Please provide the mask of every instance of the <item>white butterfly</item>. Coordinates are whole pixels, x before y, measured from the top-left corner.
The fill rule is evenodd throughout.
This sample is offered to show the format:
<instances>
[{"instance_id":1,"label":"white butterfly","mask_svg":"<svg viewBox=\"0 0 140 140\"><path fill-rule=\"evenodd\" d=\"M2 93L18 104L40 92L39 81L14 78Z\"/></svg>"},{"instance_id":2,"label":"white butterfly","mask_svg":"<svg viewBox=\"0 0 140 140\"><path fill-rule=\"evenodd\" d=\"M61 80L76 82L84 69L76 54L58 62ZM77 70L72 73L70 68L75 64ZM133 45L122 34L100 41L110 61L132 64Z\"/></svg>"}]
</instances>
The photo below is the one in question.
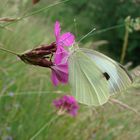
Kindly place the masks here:
<instances>
[{"instance_id":1,"label":"white butterfly","mask_svg":"<svg viewBox=\"0 0 140 140\"><path fill-rule=\"evenodd\" d=\"M103 54L93 50L81 48L77 48L79 49L74 50L69 57L68 61L69 67L69 80L72 90L72 94L79 102L87 105L91 105L98 106L103 104L107 102L110 96L115 93L121 92L127 88L131 85L133 81L131 76L125 68L120 64L108 57Z\"/></svg>"}]
</instances>

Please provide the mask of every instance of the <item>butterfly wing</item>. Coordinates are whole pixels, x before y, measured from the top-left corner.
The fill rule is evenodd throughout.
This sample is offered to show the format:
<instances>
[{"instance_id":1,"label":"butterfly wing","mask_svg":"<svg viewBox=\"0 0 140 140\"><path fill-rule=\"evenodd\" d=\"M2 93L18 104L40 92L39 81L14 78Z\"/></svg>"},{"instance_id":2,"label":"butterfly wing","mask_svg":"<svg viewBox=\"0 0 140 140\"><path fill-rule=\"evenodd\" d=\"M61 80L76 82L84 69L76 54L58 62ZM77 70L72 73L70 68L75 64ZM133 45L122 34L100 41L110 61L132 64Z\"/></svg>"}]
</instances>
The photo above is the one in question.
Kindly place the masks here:
<instances>
[{"instance_id":1,"label":"butterfly wing","mask_svg":"<svg viewBox=\"0 0 140 140\"><path fill-rule=\"evenodd\" d=\"M80 50L78 48L78 50L71 54L68 60L69 68L69 81L72 88L72 93L75 98L81 103L88 105L91 105L98 106L103 104L106 103L110 95L107 81L103 75L101 71L91 59L85 54Z\"/></svg>"},{"instance_id":2,"label":"butterfly wing","mask_svg":"<svg viewBox=\"0 0 140 140\"><path fill-rule=\"evenodd\" d=\"M81 51L82 51L86 54L92 59L95 64L96 62L96 64L103 73L107 74L108 78L108 80L107 80L109 85L110 93L111 94L118 93L116 92L121 92L126 89L132 84L133 80L131 76L125 68L120 64L116 62L110 58L104 55L103 54L96 51L82 48Z\"/></svg>"}]
</instances>

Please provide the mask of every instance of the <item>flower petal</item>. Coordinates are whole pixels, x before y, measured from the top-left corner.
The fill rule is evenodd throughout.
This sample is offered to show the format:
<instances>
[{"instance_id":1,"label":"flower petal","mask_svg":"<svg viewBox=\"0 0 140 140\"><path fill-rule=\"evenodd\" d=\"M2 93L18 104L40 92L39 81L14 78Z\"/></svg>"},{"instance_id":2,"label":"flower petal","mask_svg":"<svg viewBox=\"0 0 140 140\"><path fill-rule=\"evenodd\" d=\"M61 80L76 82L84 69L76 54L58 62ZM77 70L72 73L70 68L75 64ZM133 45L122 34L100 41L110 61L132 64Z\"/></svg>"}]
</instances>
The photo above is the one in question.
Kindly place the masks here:
<instances>
[{"instance_id":1,"label":"flower petal","mask_svg":"<svg viewBox=\"0 0 140 140\"><path fill-rule=\"evenodd\" d=\"M52 81L55 86L57 86L59 83L60 82L64 84L67 84L68 82L68 65L66 64L62 64L58 65L51 67L52 71Z\"/></svg>"},{"instance_id":2,"label":"flower petal","mask_svg":"<svg viewBox=\"0 0 140 140\"><path fill-rule=\"evenodd\" d=\"M61 29L60 27L60 24L57 20L55 23L54 29L54 33L56 38L56 42L59 38Z\"/></svg>"},{"instance_id":3,"label":"flower petal","mask_svg":"<svg viewBox=\"0 0 140 140\"><path fill-rule=\"evenodd\" d=\"M66 59L69 55L69 53L62 47L60 47L58 46L57 50L54 56L54 63L56 64L60 64L65 57Z\"/></svg>"},{"instance_id":4,"label":"flower petal","mask_svg":"<svg viewBox=\"0 0 140 140\"><path fill-rule=\"evenodd\" d=\"M59 82L56 75L55 71L52 71L51 78L53 85L56 86L60 83Z\"/></svg>"},{"instance_id":5,"label":"flower petal","mask_svg":"<svg viewBox=\"0 0 140 140\"><path fill-rule=\"evenodd\" d=\"M60 98L53 101L53 103L57 110L59 110L63 112L63 113L67 113L72 116L75 117L77 115L79 107L77 102L74 97L68 95L64 95L64 96Z\"/></svg>"},{"instance_id":6,"label":"flower petal","mask_svg":"<svg viewBox=\"0 0 140 140\"><path fill-rule=\"evenodd\" d=\"M71 114L71 116L75 117L76 116L78 112L78 108L74 108L76 109L72 109L69 113Z\"/></svg>"},{"instance_id":7,"label":"flower petal","mask_svg":"<svg viewBox=\"0 0 140 140\"><path fill-rule=\"evenodd\" d=\"M63 46L67 46L67 47L72 45L73 44L75 40L75 37L72 33L68 32L63 34L60 36L57 46L58 45Z\"/></svg>"}]
</instances>

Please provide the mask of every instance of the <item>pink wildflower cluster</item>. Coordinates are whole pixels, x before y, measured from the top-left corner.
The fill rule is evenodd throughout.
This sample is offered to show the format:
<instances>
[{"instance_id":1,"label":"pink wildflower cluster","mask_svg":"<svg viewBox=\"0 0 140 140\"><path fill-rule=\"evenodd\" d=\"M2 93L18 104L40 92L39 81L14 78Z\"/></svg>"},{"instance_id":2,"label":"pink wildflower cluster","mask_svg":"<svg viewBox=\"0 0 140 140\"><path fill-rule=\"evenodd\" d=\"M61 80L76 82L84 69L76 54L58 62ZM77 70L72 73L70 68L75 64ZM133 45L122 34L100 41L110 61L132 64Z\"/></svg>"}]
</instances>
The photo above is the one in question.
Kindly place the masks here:
<instances>
[{"instance_id":1,"label":"pink wildflower cluster","mask_svg":"<svg viewBox=\"0 0 140 140\"><path fill-rule=\"evenodd\" d=\"M58 110L59 110L58 113L59 114L67 113L71 115L72 116L76 116L79 108L78 104L73 96L72 96L67 95L63 96L59 99L54 100L53 103Z\"/></svg>"}]
</instances>

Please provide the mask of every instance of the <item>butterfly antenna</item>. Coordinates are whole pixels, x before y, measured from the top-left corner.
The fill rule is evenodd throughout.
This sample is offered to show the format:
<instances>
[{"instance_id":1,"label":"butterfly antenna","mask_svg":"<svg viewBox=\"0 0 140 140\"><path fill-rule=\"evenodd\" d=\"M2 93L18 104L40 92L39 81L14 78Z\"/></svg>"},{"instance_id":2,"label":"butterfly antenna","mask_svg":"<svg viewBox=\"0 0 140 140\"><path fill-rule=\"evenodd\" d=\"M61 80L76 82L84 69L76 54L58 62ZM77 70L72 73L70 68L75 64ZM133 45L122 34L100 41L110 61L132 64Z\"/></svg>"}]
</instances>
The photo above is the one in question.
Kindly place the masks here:
<instances>
[{"instance_id":1,"label":"butterfly antenna","mask_svg":"<svg viewBox=\"0 0 140 140\"><path fill-rule=\"evenodd\" d=\"M92 30L82 37L81 38L78 42L79 43L88 36L96 30L96 28L93 28Z\"/></svg>"}]
</instances>

